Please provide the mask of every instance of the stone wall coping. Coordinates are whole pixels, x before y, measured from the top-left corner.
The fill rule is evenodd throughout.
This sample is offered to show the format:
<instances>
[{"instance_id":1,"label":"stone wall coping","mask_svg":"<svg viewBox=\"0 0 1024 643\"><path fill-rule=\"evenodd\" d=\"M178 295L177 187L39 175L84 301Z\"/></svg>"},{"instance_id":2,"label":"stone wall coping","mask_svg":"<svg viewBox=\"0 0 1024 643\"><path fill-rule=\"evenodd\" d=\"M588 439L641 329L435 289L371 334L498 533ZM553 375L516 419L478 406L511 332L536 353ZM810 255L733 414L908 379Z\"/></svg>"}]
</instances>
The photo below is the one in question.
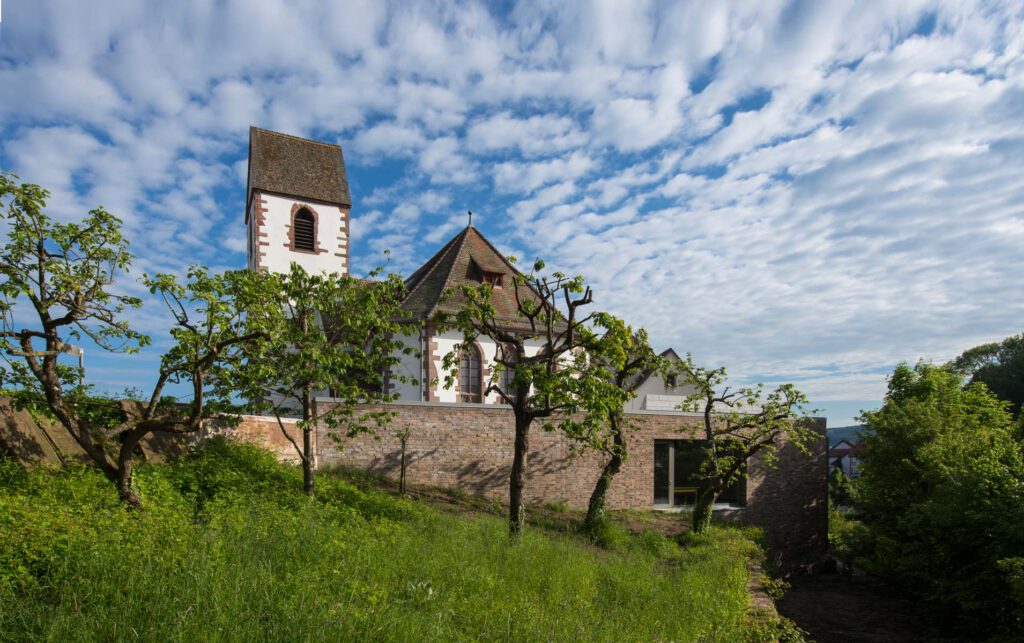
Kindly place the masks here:
<instances>
[{"instance_id":1,"label":"stone wall coping","mask_svg":"<svg viewBox=\"0 0 1024 643\"><path fill-rule=\"evenodd\" d=\"M238 415L233 415L233 417L237 417L242 419L242 421L250 420L257 421L270 421L276 424L277 420L276 416L270 415L261 415L242 414ZM302 420L300 417L291 417L282 415L281 420L286 423L296 423Z\"/></svg>"},{"instance_id":2,"label":"stone wall coping","mask_svg":"<svg viewBox=\"0 0 1024 643\"><path fill-rule=\"evenodd\" d=\"M455 402L401 400L387 404L387 406L413 406L460 408L479 410L510 410L512 406L505 404L486 404ZM628 415L640 415L680 417L703 417L703 413L697 412L653 410L633 410L624 412ZM340 402L338 398L317 396L314 400L318 403L329 403ZM824 421L825 417L812 416L811 419L818 421Z\"/></svg>"},{"instance_id":3,"label":"stone wall coping","mask_svg":"<svg viewBox=\"0 0 1024 643\"><path fill-rule=\"evenodd\" d=\"M386 406L434 407L449 408L461 408L486 411L493 410L510 410L512 405L502 404L484 404L472 403L403 400L386 404ZM626 415L682 416L691 417L703 417L702 413L675 411L663 411L637 410L635 411L626 411ZM338 398L324 397L316 397L315 402L320 403L329 403L340 402Z\"/></svg>"},{"instance_id":4,"label":"stone wall coping","mask_svg":"<svg viewBox=\"0 0 1024 643\"><path fill-rule=\"evenodd\" d=\"M485 411L494 410L509 410L513 407L503 404L487 404L456 402L418 401L412 400L402 400L384 404L381 406L400 406L423 407L456 408L461 408ZM342 402L338 398L326 397L315 397L316 403L331 403Z\"/></svg>"}]
</instances>

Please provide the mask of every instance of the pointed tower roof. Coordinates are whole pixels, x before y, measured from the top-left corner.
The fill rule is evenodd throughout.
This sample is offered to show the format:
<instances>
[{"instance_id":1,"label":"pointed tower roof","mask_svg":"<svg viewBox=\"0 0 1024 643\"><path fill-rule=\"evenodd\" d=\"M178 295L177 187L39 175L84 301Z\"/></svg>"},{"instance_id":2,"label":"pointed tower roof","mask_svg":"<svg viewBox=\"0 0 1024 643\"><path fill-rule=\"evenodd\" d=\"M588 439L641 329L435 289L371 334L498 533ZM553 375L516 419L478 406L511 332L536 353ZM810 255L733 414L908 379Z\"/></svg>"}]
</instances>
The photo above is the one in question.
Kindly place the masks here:
<instances>
[{"instance_id":1,"label":"pointed tower roof","mask_svg":"<svg viewBox=\"0 0 1024 643\"><path fill-rule=\"evenodd\" d=\"M351 207L351 199L342 150L340 146L254 127L250 127L249 168L247 201L253 189L333 204L343 207Z\"/></svg>"},{"instance_id":2,"label":"pointed tower roof","mask_svg":"<svg viewBox=\"0 0 1024 643\"><path fill-rule=\"evenodd\" d=\"M417 318L427 319L439 312L458 312L466 299L458 290L459 285L479 286L488 275L498 275L502 285L493 287L492 302L500 319L515 320L517 316L517 306L513 276L521 273L472 225L463 229L405 281L409 293L402 307ZM520 297L527 297L539 301L539 297L528 287L520 286ZM450 299L442 302L444 291L452 289L454 294Z\"/></svg>"}]
</instances>

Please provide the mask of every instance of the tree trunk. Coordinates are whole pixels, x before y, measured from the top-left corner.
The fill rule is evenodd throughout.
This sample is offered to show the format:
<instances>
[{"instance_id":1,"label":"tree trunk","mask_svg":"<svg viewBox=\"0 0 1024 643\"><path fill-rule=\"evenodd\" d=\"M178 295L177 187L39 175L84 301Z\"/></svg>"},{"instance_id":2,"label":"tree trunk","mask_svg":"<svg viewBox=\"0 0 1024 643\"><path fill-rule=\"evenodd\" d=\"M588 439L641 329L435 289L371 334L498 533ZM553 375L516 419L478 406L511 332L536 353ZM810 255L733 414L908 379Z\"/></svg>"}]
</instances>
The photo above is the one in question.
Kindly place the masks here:
<instances>
[{"instance_id":1,"label":"tree trunk","mask_svg":"<svg viewBox=\"0 0 1024 643\"><path fill-rule=\"evenodd\" d=\"M710 530L713 504L717 498L719 491L716 487L720 472L712 418L713 406L713 400L709 400L705 406L704 413L705 441L704 449L709 462L705 463L707 470L703 473L706 477L700 481L691 523L691 530L698 534L705 534Z\"/></svg>"},{"instance_id":2,"label":"tree trunk","mask_svg":"<svg viewBox=\"0 0 1024 643\"><path fill-rule=\"evenodd\" d=\"M521 416L517 412L515 423L514 457L510 477L509 531L510 537L516 540L521 540L525 521L525 507L523 503L523 490L525 486L528 449L528 436L531 420L528 416Z\"/></svg>"},{"instance_id":3,"label":"tree trunk","mask_svg":"<svg viewBox=\"0 0 1024 643\"><path fill-rule=\"evenodd\" d=\"M134 453L144 433L136 431L128 431L119 451L115 483L121 500L133 509L141 509L141 501L133 488L133 461Z\"/></svg>"},{"instance_id":4,"label":"tree trunk","mask_svg":"<svg viewBox=\"0 0 1024 643\"><path fill-rule=\"evenodd\" d=\"M314 461L313 436L314 404L312 386L307 384L304 391L303 402L303 456L302 460L303 468L304 492L310 497L314 496L314 488L313 467Z\"/></svg>"},{"instance_id":5,"label":"tree trunk","mask_svg":"<svg viewBox=\"0 0 1024 643\"><path fill-rule=\"evenodd\" d=\"M399 484L399 491L400 495L404 495L406 490L406 439L401 439L400 479Z\"/></svg>"},{"instance_id":6,"label":"tree trunk","mask_svg":"<svg viewBox=\"0 0 1024 643\"><path fill-rule=\"evenodd\" d=\"M118 472L117 487L121 500L133 509L141 509L141 500L132 488L133 480L133 465L130 460L121 467Z\"/></svg>"},{"instance_id":7,"label":"tree trunk","mask_svg":"<svg viewBox=\"0 0 1024 643\"><path fill-rule=\"evenodd\" d=\"M584 522L584 531L589 531L597 527L605 518L605 510L607 495L614 477L620 471L626 452L626 447L619 420L613 417L611 421L614 447L610 460L606 463L591 495L586 516Z\"/></svg>"},{"instance_id":8,"label":"tree trunk","mask_svg":"<svg viewBox=\"0 0 1024 643\"><path fill-rule=\"evenodd\" d=\"M693 511L691 529L694 533L701 534L705 534L709 531L711 526L712 510L717 494L713 486L702 484L696 499L695 506Z\"/></svg>"},{"instance_id":9,"label":"tree trunk","mask_svg":"<svg viewBox=\"0 0 1024 643\"><path fill-rule=\"evenodd\" d=\"M312 443L312 427L304 427L303 432L303 446L304 456L302 460L303 468L303 474L304 492L310 497L314 496L314 484L312 462L313 452Z\"/></svg>"}]
</instances>

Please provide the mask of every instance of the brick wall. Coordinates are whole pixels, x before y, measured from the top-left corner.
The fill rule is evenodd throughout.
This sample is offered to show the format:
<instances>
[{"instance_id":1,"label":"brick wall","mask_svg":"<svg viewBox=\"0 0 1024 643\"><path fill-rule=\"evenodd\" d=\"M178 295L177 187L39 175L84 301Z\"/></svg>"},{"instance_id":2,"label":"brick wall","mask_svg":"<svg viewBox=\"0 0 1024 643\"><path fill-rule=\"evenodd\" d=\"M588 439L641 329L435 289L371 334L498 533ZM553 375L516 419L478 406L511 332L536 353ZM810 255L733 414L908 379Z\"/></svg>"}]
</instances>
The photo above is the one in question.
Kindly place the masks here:
<instances>
[{"instance_id":1,"label":"brick wall","mask_svg":"<svg viewBox=\"0 0 1024 643\"><path fill-rule=\"evenodd\" d=\"M411 429L407 447L407 474L410 482L434 486L459 488L469 492L507 500L514 430L512 410L499 406L428 403L401 403L388 406L398 414L393 426L407 425ZM748 463L747 500L744 508L716 511L716 516L762 526L782 565L821 550L827 542L827 466L824 420L813 421L822 438L812 448L811 458L803 455L791 443L781 445L779 467L768 470L758 456ZM573 444L558 432L546 433L537 421L531 430L526 495L527 502L567 501L570 506L585 508L604 459L591 452L573 454ZM609 492L610 508L653 508L654 440L686 439L699 425L700 417L675 413L628 413L634 427L628 438L629 456ZM317 438L319 463L357 468L397 478L400 458L399 441L388 431L376 438L366 435L335 442L320 427ZM234 431L256 441L261 434L270 436L272 448L281 449L282 438L275 422L250 417Z\"/></svg>"},{"instance_id":2,"label":"brick wall","mask_svg":"<svg viewBox=\"0 0 1024 643\"><path fill-rule=\"evenodd\" d=\"M207 426L206 434L222 435L241 441L257 444L274 452L281 461L299 464L300 457L294 445L285 436L280 425L275 417L253 416L242 416L242 421L234 426L220 425L213 423ZM297 425L297 419L283 418L284 428L290 438L301 448L303 440L302 432ZM314 453L317 453L317 441L318 435L314 432L313 438Z\"/></svg>"}]
</instances>

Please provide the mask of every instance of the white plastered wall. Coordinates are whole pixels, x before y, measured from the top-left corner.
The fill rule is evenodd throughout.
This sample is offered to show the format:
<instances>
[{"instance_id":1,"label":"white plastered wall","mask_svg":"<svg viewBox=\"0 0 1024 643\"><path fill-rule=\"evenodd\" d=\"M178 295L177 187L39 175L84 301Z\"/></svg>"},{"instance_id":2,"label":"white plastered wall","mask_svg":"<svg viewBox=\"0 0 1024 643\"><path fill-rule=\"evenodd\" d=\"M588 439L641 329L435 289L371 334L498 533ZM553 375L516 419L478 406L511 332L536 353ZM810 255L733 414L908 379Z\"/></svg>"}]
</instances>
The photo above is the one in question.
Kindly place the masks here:
<instances>
[{"instance_id":1,"label":"white plastered wall","mask_svg":"<svg viewBox=\"0 0 1024 643\"><path fill-rule=\"evenodd\" d=\"M434 342L437 348L429 357L433 362L435 372L439 374L438 381L433 386L434 400L441 402L459 402L458 395L455 387L445 388L445 379L446 372L443 367L443 358L450 352L462 341L462 335L456 331L450 331L435 335ZM488 337L481 337L476 341L481 350L483 361L481 366L484 377L484 387L486 388L497 355L498 343ZM529 342L525 348L527 356L533 356L540 350L541 342ZM484 399L484 404L498 404L502 403L497 393L490 393Z\"/></svg>"},{"instance_id":2,"label":"white plastered wall","mask_svg":"<svg viewBox=\"0 0 1024 643\"><path fill-rule=\"evenodd\" d=\"M291 262L296 262L310 273L348 273L348 222L349 210L338 206L254 191L249 214L250 234L255 243L250 245L250 268L257 268L282 273L288 272ZM295 251L290 248L289 233L292 221L292 212L295 205L306 206L316 217L316 246L323 251L316 253ZM257 207L264 209L261 217Z\"/></svg>"},{"instance_id":3,"label":"white plastered wall","mask_svg":"<svg viewBox=\"0 0 1024 643\"><path fill-rule=\"evenodd\" d=\"M420 355L425 348L422 344L422 334L419 326L409 325L406 333L398 338L405 347L413 350L415 354L409 355L403 354L399 355L399 362L394 368L393 373L412 381L401 382L396 377L391 380L393 392L398 393L398 401L422 401L423 382L425 378L423 371L423 361Z\"/></svg>"}]
</instances>

